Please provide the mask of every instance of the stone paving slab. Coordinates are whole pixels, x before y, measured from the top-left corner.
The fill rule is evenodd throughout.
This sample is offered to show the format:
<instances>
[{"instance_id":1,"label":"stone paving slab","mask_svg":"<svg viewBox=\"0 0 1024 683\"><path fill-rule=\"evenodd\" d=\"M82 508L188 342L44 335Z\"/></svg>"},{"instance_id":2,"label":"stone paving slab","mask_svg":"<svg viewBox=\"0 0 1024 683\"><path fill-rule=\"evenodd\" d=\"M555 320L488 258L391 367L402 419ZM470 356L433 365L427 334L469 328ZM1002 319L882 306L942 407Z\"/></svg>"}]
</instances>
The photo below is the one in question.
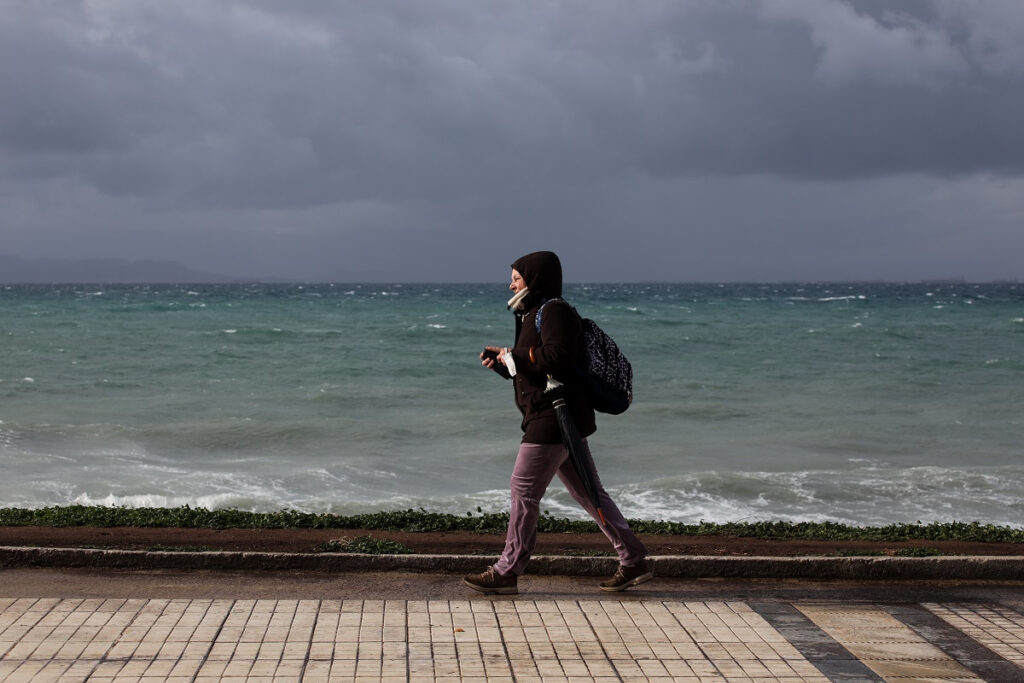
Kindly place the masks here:
<instances>
[{"instance_id":1,"label":"stone paving slab","mask_svg":"<svg viewBox=\"0 0 1024 683\"><path fill-rule=\"evenodd\" d=\"M1004 603L983 600L886 604L809 598L784 600L666 599L634 591L617 599L552 599L468 597L464 599L306 599L54 597L4 597L0 585L0 681L346 681L748 681L1024 681L1024 616Z\"/></svg>"}]
</instances>

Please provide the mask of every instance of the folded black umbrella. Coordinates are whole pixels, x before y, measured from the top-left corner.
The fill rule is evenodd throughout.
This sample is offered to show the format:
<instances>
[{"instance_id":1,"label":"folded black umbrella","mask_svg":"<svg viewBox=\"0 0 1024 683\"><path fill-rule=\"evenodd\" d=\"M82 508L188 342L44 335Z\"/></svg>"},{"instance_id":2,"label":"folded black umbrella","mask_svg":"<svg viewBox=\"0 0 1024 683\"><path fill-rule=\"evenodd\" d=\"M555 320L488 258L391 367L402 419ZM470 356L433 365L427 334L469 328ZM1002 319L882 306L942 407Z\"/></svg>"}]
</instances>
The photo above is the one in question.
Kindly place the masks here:
<instances>
[{"instance_id":1,"label":"folded black umbrella","mask_svg":"<svg viewBox=\"0 0 1024 683\"><path fill-rule=\"evenodd\" d=\"M570 461L581 480L588 496L595 507L602 525L607 526L601 507L597 491L596 477L586 457L586 449L565 400L562 386L552 380L549 384L548 394L553 395L552 405L555 411L564 444L567 449Z\"/></svg>"}]
</instances>

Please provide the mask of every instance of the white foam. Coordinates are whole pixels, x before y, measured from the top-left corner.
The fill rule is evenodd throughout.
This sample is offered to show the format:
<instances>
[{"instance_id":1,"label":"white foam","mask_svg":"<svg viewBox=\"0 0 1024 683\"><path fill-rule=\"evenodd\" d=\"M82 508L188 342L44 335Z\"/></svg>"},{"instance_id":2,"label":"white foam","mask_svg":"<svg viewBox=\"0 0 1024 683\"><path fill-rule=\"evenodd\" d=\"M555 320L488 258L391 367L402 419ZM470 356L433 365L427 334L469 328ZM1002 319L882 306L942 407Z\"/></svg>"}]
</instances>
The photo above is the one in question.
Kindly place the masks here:
<instances>
[{"instance_id":1,"label":"white foam","mask_svg":"<svg viewBox=\"0 0 1024 683\"><path fill-rule=\"evenodd\" d=\"M776 472L703 472L608 489L625 517L695 523L704 520L715 522L771 521L808 522L834 521L854 525L884 525L896 522L978 520L1009 526L1019 526L1021 502L1016 495L1021 472L980 472L938 467L901 468L875 463L845 471ZM542 505L558 516L574 519L587 518L584 512L559 485L550 488Z\"/></svg>"},{"instance_id":2,"label":"white foam","mask_svg":"<svg viewBox=\"0 0 1024 683\"><path fill-rule=\"evenodd\" d=\"M856 525L882 525L900 522L980 521L1019 527L1024 507L1018 493L1024 473L1022 466L970 469L930 466L904 467L854 457L847 469L770 472L710 471L677 475L608 489L626 518L673 521L682 523L764 521L817 522L828 520ZM459 515L479 511L491 513L508 512L508 489L490 489L461 494L417 495L402 492L421 488L392 472L360 470L356 478L331 466L302 469L285 478L255 472L243 475L183 468L178 464L130 463L118 458L106 465L91 465L81 470L90 480L53 478L22 480L0 503L25 507L66 504L142 507L176 507L184 505L213 509L236 508L268 513L284 509L345 514L416 508ZM542 509L559 518L588 519L587 514L556 480L542 500ZM108 467L135 474L111 487L106 476ZM365 477L393 483L378 489Z\"/></svg>"},{"instance_id":3,"label":"white foam","mask_svg":"<svg viewBox=\"0 0 1024 683\"><path fill-rule=\"evenodd\" d=\"M340 476L329 471L323 468L318 468L309 472L310 475L318 478L324 481L330 482L334 484L346 484L350 483L349 477Z\"/></svg>"},{"instance_id":4,"label":"white foam","mask_svg":"<svg viewBox=\"0 0 1024 683\"><path fill-rule=\"evenodd\" d=\"M81 493L70 502L73 504L87 506L121 507L134 508L174 508L186 506L209 509L222 509L236 507L240 496L233 493L226 493L196 496L178 495L148 494L122 495L108 494L104 496L94 496L87 493Z\"/></svg>"}]
</instances>

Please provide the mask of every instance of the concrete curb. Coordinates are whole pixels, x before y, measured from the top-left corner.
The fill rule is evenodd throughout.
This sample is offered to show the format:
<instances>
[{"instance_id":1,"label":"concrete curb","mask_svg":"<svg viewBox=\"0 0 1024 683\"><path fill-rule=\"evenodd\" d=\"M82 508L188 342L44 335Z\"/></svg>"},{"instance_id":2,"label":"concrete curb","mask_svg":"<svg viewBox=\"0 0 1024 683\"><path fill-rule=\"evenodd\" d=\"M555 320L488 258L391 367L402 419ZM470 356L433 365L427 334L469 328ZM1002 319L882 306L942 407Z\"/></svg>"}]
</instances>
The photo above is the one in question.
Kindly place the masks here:
<instances>
[{"instance_id":1,"label":"concrete curb","mask_svg":"<svg viewBox=\"0 0 1024 683\"><path fill-rule=\"evenodd\" d=\"M268 571L367 572L394 571L464 573L479 571L497 560L496 556L450 555L382 555L326 553L182 552L26 547L0 547L0 569L25 568L76 568ZM1024 557L986 556L952 556L917 558L892 557L797 557L657 556L651 558L657 576L692 579L713 578L884 580L969 580L1024 581ZM537 556L531 560L528 573L541 575L610 576L618 566L615 557Z\"/></svg>"}]
</instances>

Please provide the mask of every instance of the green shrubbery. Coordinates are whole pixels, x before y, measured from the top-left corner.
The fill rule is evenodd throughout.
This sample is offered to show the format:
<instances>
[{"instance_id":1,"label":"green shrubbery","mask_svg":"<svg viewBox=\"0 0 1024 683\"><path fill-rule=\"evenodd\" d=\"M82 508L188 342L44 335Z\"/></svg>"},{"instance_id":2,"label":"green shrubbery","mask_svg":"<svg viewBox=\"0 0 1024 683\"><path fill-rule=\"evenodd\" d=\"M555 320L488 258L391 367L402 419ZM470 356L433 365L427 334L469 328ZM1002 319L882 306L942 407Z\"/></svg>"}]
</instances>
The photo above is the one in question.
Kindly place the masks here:
<instances>
[{"instance_id":1,"label":"green shrubbery","mask_svg":"<svg viewBox=\"0 0 1024 683\"><path fill-rule=\"evenodd\" d=\"M314 547L314 552L327 553L352 553L375 554L414 554L415 551L400 543L386 539L381 539L370 536L360 536L350 539L346 537L341 539L327 541Z\"/></svg>"},{"instance_id":2,"label":"green shrubbery","mask_svg":"<svg viewBox=\"0 0 1024 683\"><path fill-rule=\"evenodd\" d=\"M81 506L62 506L37 509L0 508L0 526L24 526L31 525L61 527L76 526L110 527L117 526L199 528L248 528L366 529L415 532L472 531L483 533L505 533L508 521L508 513L471 513L461 516L417 510L392 511L350 516L307 513L289 510L270 513L255 513L235 509L211 510L186 506L175 508L140 508ZM663 521L629 520L636 533L658 535L690 535L838 541L906 541L910 540L1024 543L1024 529L973 522L894 524L877 527L861 527L829 522L739 522L718 524L709 522L690 524ZM594 522L563 519L542 515L537 525L540 532L594 532L599 530Z\"/></svg>"}]
</instances>

